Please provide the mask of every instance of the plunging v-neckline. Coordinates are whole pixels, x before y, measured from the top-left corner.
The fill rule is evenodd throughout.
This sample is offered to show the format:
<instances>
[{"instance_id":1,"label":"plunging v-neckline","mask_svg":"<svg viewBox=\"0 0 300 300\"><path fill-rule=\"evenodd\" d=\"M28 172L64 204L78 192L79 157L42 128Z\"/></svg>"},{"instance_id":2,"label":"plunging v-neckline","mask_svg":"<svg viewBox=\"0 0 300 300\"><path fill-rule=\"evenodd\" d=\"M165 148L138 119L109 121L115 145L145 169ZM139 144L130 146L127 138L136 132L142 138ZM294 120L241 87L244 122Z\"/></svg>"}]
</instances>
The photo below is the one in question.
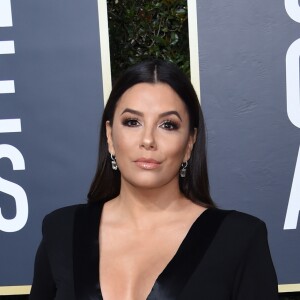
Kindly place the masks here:
<instances>
[{"instance_id":1,"label":"plunging v-neckline","mask_svg":"<svg viewBox=\"0 0 300 300\"><path fill-rule=\"evenodd\" d=\"M200 213L192 223L181 242L180 243L175 253L165 266L157 277L153 284L149 294L148 295L146 299L146 300L155 299L157 299L151 296L152 293L156 294L160 287L160 286L159 282L165 279L162 278L168 277L168 273L171 273L171 270L175 268L171 266L178 260L177 257L181 255L181 252L183 252L183 248L185 248L186 240L188 240L192 234L194 227L197 227L197 224L202 217L206 212L209 209L206 209ZM100 227L101 219L103 211L103 207L102 205L100 213L99 232L99 238L100 236ZM99 287L101 296L102 298L102 291L101 287L100 276L99 277ZM99 264L101 264L100 257L100 239L98 239L99 241Z\"/></svg>"},{"instance_id":2,"label":"plunging v-neckline","mask_svg":"<svg viewBox=\"0 0 300 300\"><path fill-rule=\"evenodd\" d=\"M225 214L217 213L218 209L209 208L200 214L193 223L178 248L175 254L156 279L150 292L145 300L165 300L176 299L197 267L210 244ZM84 209L78 210L75 218L74 229L74 251L73 255L74 271L74 283L76 296L81 300L88 295L95 297L90 299L103 299L101 291L99 273L99 228L103 205L95 203L87 205Z\"/></svg>"},{"instance_id":3,"label":"plunging v-neckline","mask_svg":"<svg viewBox=\"0 0 300 300\"><path fill-rule=\"evenodd\" d=\"M201 220L210 209L206 209L196 218L192 224L181 242L178 247L174 255L173 256L155 280L151 290L149 294L145 300L153 300L157 298L162 291L160 291L162 287L162 283L167 280L171 279L176 273L177 267L181 262L184 263L183 259L185 254L188 249L195 232L198 228L198 226Z\"/></svg>"}]
</instances>

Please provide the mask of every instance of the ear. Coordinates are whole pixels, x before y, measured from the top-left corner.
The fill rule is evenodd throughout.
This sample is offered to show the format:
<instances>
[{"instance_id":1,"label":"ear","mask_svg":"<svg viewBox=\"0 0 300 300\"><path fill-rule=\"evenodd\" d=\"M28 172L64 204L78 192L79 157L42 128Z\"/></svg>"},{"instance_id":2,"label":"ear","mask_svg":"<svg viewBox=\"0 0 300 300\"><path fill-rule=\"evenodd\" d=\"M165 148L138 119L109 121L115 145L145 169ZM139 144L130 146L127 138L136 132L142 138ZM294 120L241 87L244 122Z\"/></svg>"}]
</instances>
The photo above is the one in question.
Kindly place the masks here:
<instances>
[{"instance_id":1,"label":"ear","mask_svg":"<svg viewBox=\"0 0 300 300\"><path fill-rule=\"evenodd\" d=\"M185 162L189 160L193 149L194 143L196 142L197 136L197 128L194 128L194 132L191 134L190 134L188 142L186 149L186 151L184 156L184 160L183 161Z\"/></svg>"},{"instance_id":2,"label":"ear","mask_svg":"<svg viewBox=\"0 0 300 300\"><path fill-rule=\"evenodd\" d=\"M110 154L115 155L115 151L113 146L112 133L112 127L110 123L110 121L106 121L106 133L108 148L109 153L112 153Z\"/></svg>"}]
</instances>

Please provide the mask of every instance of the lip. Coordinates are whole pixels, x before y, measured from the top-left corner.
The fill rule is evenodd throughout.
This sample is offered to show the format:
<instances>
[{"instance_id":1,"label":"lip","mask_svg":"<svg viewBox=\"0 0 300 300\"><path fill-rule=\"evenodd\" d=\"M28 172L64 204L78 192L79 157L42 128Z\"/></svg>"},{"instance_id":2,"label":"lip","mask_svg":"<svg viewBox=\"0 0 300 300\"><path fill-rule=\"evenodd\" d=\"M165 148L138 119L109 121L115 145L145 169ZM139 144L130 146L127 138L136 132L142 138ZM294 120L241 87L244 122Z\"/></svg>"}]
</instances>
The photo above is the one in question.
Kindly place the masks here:
<instances>
[{"instance_id":1,"label":"lip","mask_svg":"<svg viewBox=\"0 0 300 300\"><path fill-rule=\"evenodd\" d=\"M148 170L152 170L158 168L160 166L160 162L156 160L152 159L144 158L140 158L134 161L137 166L143 169Z\"/></svg>"}]
</instances>

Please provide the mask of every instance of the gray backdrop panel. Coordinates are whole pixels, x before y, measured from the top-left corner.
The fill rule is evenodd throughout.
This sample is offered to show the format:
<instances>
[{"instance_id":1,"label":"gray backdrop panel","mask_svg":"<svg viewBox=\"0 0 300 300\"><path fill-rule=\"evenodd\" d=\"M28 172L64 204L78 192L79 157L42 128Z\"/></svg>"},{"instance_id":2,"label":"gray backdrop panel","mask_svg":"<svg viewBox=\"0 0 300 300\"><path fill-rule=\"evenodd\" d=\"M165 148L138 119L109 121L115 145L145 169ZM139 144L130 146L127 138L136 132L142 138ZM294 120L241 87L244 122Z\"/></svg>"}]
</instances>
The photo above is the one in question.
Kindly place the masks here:
<instances>
[{"instance_id":1,"label":"gray backdrop panel","mask_svg":"<svg viewBox=\"0 0 300 300\"><path fill-rule=\"evenodd\" d=\"M208 133L209 170L213 197L220 207L248 212L261 218L267 223L271 249L280 284L300 283L300 251L299 226L294 230L283 230L300 141L300 129L294 126L288 118L286 108L285 57L290 44L300 37L300 24L292 20L285 11L284 1L262 0L251 1L241 0L218 0L214 1L197 1L200 69L202 104L206 118Z\"/></svg>"},{"instance_id":2,"label":"gray backdrop panel","mask_svg":"<svg viewBox=\"0 0 300 300\"><path fill-rule=\"evenodd\" d=\"M62 0L58 1L46 1L36 0L16 1L11 2L12 9L13 27L0 28L0 40L15 40L15 54L0 55L0 80L14 80L16 89L15 94L0 94L0 119L21 118L22 133L0 133L0 143L14 146L23 154L26 167L23 171L13 171L10 160L4 158L0 160L0 176L21 186L28 196L29 214L27 224L20 231L9 233L0 231L0 286L31 284L34 255L41 237L41 221L45 214L59 207L86 201L86 194L95 170L100 118L103 108L97 1ZM0 206L4 217L12 219L15 215L15 203L13 197L0 192Z\"/></svg>"}]
</instances>

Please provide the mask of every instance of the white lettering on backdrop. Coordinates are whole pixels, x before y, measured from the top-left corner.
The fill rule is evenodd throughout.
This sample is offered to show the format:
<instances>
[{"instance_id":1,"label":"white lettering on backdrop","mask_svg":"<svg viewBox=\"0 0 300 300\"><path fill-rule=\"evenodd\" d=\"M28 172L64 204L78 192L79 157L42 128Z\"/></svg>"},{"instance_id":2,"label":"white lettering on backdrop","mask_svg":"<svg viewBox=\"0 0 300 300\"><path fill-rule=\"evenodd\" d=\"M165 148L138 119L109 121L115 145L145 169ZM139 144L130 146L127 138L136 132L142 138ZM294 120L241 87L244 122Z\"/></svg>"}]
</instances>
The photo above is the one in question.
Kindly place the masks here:
<instances>
[{"instance_id":1,"label":"white lettering on backdrop","mask_svg":"<svg viewBox=\"0 0 300 300\"><path fill-rule=\"evenodd\" d=\"M7 232L14 232L18 231L24 227L27 221L28 217L28 203L26 193L22 187L14 183L4 179L0 176L0 191L7 194L12 196L15 200L16 210L16 216L12 219L7 219L3 217L0 207L0 230ZM0 158L8 158L11 162L14 170L25 170L25 165L24 158L18 149L10 145L2 144L0 147Z\"/></svg>"},{"instance_id":2,"label":"white lettering on backdrop","mask_svg":"<svg viewBox=\"0 0 300 300\"><path fill-rule=\"evenodd\" d=\"M25 225L28 219L28 202L26 194L23 188L17 184L0 177L0 193L5 193L13 197L15 201L16 212L15 217L11 219L6 219L3 215L0 207L0 230L7 232L15 232L21 230ZM14 170L25 170L25 164L24 159L20 151L12 145L2 144L0 146L0 158L8 158L11 162ZM0 27L9 27L13 26L12 21L11 4L10 0L0 0ZM21 132L21 119L0 119L0 133L10 133ZM15 89L14 80L0 80L0 101L1 99L1 94L15 93ZM15 54L15 48L14 41L10 40L11 41L0 41L0 55Z\"/></svg>"},{"instance_id":3,"label":"white lettering on backdrop","mask_svg":"<svg viewBox=\"0 0 300 300\"><path fill-rule=\"evenodd\" d=\"M300 93L299 70L300 42L299 38L290 45L287 51L286 58L286 78L287 100L287 113L290 120L296 127L300 128ZM292 229L296 229L298 221L300 208L300 146L299 148L291 190L284 225L284 230ZM300 9L298 0L285 0L285 8L289 16L296 22L300 23Z\"/></svg>"}]
</instances>

